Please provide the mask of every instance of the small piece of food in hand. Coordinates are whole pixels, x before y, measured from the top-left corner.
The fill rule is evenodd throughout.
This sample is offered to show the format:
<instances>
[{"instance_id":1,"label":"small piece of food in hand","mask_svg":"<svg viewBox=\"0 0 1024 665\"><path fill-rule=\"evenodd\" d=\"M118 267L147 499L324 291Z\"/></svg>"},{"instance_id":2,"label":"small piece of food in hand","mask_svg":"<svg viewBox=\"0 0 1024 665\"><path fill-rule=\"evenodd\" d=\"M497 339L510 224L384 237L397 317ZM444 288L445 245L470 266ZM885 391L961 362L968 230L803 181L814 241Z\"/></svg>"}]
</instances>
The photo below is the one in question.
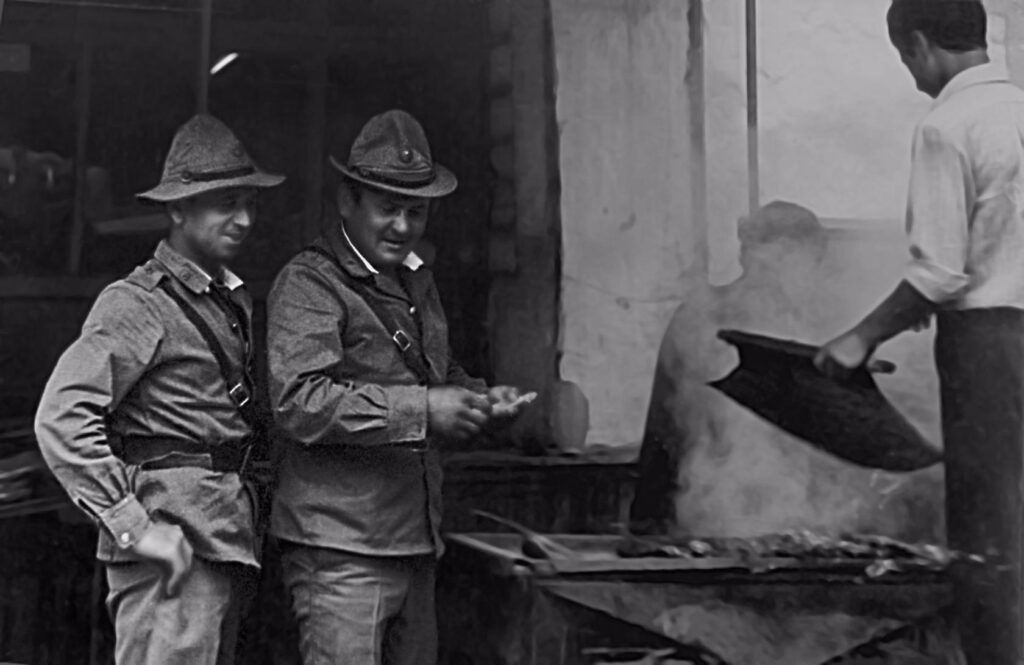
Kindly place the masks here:
<instances>
[{"instance_id":1,"label":"small piece of food in hand","mask_svg":"<svg viewBox=\"0 0 1024 665\"><path fill-rule=\"evenodd\" d=\"M512 415L516 413L521 407L534 401L537 396L537 392L531 392L520 396L518 399L508 403L498 403L493 405L491 415L496 417Z\"/></svg>"}]
</instances>

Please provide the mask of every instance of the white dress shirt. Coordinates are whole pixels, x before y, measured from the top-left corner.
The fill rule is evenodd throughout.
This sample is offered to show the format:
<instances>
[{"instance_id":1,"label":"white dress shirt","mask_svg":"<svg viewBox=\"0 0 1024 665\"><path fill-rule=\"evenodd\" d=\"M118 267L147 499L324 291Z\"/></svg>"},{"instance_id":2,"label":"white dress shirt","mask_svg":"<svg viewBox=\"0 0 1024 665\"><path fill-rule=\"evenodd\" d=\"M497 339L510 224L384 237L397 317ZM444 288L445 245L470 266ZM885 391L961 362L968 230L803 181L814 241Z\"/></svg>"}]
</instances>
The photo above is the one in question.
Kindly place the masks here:
<instances>
[{"instance_id":1,"label":"white dress shirt","mask_svg":"<svg viewBox=\"0 0 1024 665\"><path fill-rule=\"evenodd\" d=\"M359 260L370 273L375 275L380 273L364 256L355 246L348 235L343 223L342 226L342 233L345 241ZM412 270L417 270L424 265L424 261L414 252L410 252L403 261L403 265Z\"/></svg>"},{"instance_id":2,"label":"white dress shirt","mask_svg":"<svg viewBox=\"0 0 1024 665\"><path fill-rule=\"evenodd\" d=\"M1024 91L1012 84L1003 65L987 64L966 69L951 80L936 99L934 105L915 131L906 224L913 256L904 278L931 301L947 309L966 309L1008 306L1024 309Z\"/></svg>"}]
</instances>

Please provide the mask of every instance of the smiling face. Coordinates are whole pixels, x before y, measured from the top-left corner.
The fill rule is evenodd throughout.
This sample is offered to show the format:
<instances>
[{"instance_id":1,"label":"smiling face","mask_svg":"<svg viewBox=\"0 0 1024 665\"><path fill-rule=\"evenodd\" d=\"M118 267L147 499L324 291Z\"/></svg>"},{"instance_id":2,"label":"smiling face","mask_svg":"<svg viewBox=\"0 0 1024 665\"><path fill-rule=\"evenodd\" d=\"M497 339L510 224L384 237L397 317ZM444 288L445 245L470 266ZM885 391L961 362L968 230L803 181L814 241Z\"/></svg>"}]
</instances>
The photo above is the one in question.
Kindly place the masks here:
<instances>
[{"instance_id":1,"label":"smiling face","mask_svg":"<svg viewBox=\"0 0 1024 665\"><path fill-rule=\"evenodd\" d=\"M342 184L338 192L338 206L345 225L345 229L354 247L379 271L389 271L399 267L425 233L429 209L429 199L405 196L380 190Z\"/></svg>"},{"instance_id":2,"label":"smiling face","mask_svg":"<svg viewBox=\"0 0 1024 665\"><path fill-rule=\"evenodd\" d=\"M254 223L256 190L249 188L230 188L208 192L170 204L169 209L173 224L169 240L172 247L211 274L215 274L228 261L237 256Z\"/></svg>"}]
</instances>

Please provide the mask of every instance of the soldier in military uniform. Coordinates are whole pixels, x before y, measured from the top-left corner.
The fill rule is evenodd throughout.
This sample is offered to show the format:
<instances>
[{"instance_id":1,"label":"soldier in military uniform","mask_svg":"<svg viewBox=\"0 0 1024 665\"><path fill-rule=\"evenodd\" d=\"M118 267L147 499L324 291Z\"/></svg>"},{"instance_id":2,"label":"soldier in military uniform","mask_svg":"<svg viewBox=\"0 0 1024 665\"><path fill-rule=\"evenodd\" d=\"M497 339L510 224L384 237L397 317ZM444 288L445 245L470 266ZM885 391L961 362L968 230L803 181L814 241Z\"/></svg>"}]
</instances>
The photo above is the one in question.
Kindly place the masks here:
<instances>
[{"instance_id":1,"label":"soldier in military uniform","mask_svg":"<svg viewBox=\"0 0 1024 665\"><path fill-rule=\"evenodd\" d=\"M44 458L73 501L100 526L97 558L105 563L109 592L107 603L116 632L116 663L137 665L233 663L240 597L258 567L255 504L242 477L253 430L251 365L251 301L241 280L224 265L237 255L253 226L255 197L261 189L277 186L285 178L260 171L230 129L209 115L196 115L176 132L159 184L139 197L165 204L171 223L169 234L146 263L102 290L85 322L80 336L63 354L45 388L34 424Z\"/></svg>"},{"instance_id":2,"label":"soldier in military uniform","mask_svg":"<svg viewBox=\"0 0 1024 665\"><path fill-rule=\"evenodd\" d=\"M432 273L414 251L426 230L432 202L450 194L458 187L455 175L433 160L423 127L408 112L391 110L370 118L355 140L346 162L330 158L342 178L323 225L325 233L281 270L268 297L268 383L276 424L288 438L273 505L270 533L281 541L284 583L290 591L304 665L327 663L431 665L438 656L434 590L436 563L444 548L440 535L442 470L439 452L453 442L471 438L486 426L511 422L527 398L510 386L491 386L467 374L451 356L446 318Z\"/></svg>"}]
</instances>

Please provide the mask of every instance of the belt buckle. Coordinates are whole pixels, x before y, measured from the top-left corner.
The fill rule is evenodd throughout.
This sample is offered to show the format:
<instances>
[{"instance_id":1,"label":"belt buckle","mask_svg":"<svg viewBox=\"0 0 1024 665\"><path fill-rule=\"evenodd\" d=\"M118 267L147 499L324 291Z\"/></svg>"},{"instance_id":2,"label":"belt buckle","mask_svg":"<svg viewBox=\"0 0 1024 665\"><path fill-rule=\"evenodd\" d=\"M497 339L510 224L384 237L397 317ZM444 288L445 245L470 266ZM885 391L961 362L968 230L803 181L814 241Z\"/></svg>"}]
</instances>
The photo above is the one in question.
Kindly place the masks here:
<instances>
[{"instance_id":1,"label":"belt buckle","mask_svg":"<svg viewBox=\"0 0 1024 665\"><path fill-rule=\"evenodd\" d=\"M250 396L243 383L240 382L229 388L228 394L237 407L245 407L250 401Z\"/></svg>"},{"instance_id":2,"label":"belt buckle","mask_svg":"<svg viewBox=\"0 0 1024 665\"><path fill-rule=\"evenodd\" d=\"M392 339L403 353L411 347L411 341L410 339L403 330L399 330L393 334Z\"/></svg>"}]
</instances>

